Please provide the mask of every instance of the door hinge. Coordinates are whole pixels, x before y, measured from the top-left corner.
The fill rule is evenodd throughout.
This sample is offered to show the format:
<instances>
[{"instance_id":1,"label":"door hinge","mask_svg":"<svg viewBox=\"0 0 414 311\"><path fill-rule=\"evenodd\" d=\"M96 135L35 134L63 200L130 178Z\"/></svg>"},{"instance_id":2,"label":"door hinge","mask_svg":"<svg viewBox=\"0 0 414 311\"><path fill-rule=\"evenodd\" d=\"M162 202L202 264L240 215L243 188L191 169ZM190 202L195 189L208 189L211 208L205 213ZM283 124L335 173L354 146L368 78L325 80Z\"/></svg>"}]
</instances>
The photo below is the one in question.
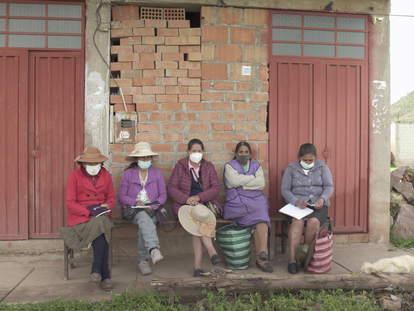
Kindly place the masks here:
<instances>
[{"instance_id":1,"label":"door hinge","mask_svg":"<svg viewBox=\"0 0 414 311\"><path fill-rule=\"evenodd\" d=\"M323 158L327 159L329 156L329 152L328 148L325 148L323 152L322 153Z\"/></svg>"},{"instance_id":2,"label":"door hinge","mask_svg":"<svg viewBox=\"0 0 414 311\"><path fill-rule=\"evenodd\" d=\"M37 158L38 154L38 152L39 151L35 150L33 151L32 151L30 156L32 157L30 158Z\"/></svg>"}]
</instances>

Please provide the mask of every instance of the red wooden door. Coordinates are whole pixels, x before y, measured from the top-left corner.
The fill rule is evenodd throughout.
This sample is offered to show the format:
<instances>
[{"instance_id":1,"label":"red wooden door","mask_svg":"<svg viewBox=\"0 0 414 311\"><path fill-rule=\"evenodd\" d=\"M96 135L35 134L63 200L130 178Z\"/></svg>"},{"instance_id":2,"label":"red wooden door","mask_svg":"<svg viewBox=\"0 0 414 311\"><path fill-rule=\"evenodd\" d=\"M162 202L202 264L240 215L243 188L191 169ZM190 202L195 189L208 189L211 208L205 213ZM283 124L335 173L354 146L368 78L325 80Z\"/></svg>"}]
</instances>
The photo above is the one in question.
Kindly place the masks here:
<instances>
[{"instance_id":1,"label":"red wooden door","mask_svg":"<svg viewBox=\"0 0 414 311\"><path fill-rule=\"evenodd\" d=\"M29 149L32 155L29 162L29 238L59 238L58 229L66 224L65 192L68 175L77 167L73 159L83 151L83 67L82 52L59 52L45 51L43 52L30 52L29 57Z\"/></svg>"},{"instance_id":2,"label":"red wooden door","mask_svg":"<svg viewBox=\"0 0 414 311\"><path fill-rule=\"evenodd\" d=\"M0 50L0 138L0 196L1 200L0 205L0 239L27 239L28 233L27 222L27 118L27 51L21 50Z\"/></svg>"}]
</instances>

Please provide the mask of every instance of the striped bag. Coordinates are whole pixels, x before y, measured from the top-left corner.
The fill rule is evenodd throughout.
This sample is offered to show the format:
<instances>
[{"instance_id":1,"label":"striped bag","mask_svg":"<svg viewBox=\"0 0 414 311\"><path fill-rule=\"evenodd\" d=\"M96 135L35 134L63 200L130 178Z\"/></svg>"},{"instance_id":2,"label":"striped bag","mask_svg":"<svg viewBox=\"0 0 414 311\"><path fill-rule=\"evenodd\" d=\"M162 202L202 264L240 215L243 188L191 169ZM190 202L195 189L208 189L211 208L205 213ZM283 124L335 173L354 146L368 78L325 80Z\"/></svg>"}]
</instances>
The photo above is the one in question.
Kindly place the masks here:
<instances>
[{"instance_id":1,"label":"striped bag","mask_svg":"<svg viewBox=\"0 0 414 311\"><path fill-rule=\"evenodd\" d=\"M226 258L226 264L228 269L247 269L249 265L250 257L250 239L251 237L250 228L242 228L238 226L232 225L227 225L217 230L217 237L219 241L220 246L224 253Z\"/></svg>"},{"instance_id":2,"label":"striped bag","mask_svg":"<svg viewBox=\"0 0 414 311\"><path fill-rule=\"evenodd\" d=\"M316 236L315 241L314 252L309 263L304 272L315 274L324 274L330 270L332 266L333 254L333 236L331 223L329 222L326 226L322 228ZM324 231L325 227L328 230Z\"/></svg>"}]
</instances>

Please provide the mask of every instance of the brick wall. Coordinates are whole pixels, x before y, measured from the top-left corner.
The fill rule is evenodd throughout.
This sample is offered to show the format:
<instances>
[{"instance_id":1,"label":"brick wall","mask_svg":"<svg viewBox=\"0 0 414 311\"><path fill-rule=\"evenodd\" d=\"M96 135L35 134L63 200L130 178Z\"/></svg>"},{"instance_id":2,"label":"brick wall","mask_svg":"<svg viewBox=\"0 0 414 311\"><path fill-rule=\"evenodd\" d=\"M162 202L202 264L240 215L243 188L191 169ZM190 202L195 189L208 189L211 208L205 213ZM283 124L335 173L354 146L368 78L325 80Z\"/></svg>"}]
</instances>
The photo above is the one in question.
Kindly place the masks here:
<instances>
[{"instance_id":1,"label":"brick wall","mask_svg":"<svg viewBox=\"0 0 414 311\"><path fill-rule=\"evenodd\" d=\"M395 136L394 140L395 142L395 164L399 166L404 165L414 165L414 124L404 123L394 123L395 130L394 134Z\"/></svg>"}]
</instances>

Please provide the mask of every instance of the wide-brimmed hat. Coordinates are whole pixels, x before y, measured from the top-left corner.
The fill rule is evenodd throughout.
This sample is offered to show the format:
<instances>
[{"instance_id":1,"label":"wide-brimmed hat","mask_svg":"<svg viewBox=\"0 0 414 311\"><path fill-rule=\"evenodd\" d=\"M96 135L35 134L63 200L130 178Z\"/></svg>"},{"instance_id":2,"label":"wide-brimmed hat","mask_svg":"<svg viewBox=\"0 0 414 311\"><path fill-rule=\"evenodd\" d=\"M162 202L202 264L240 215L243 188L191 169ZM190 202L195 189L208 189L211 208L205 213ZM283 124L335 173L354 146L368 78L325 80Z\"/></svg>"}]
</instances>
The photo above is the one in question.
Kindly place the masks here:
<instances>
[{"instance_id":1,"label":"wide-brimmed hat","mask_svg":"<svg viewBox=\"0 0 414 311\"><path fill-rule=\"evenodd\" d=\"M196 236L200 236L215 237L215 232L216 220L215 215L205 206L200 204L195 206L185 205L180 208L178 213L178 217L181 224L184 229L191 234Z\"/></svg>"},{"instance_id":2,"label":"wide-brimmed hat","mask_svg":"<svg viewBox=\"0 0 414 311\"><path fill-rule=\"evenodd\" d=\"M158 154L152 151L150 146L149 143L145 142L140 142L135 145L134 150L131 154L125 157L125 160L132 162L134 162L137 157L156 156L158 156Z\"/></svg>"},{"instance_id":3,"label":"wide-brimmed hat","mask_svg":"<svg viewBox=\"0 0 414 311\"><path fill-rule=\"evenodd\" d=\"M309 263L313 255L314 251L315 244L315 240L313 240L313 242L309 245L304 244L300 245L296 248L295 255L295 259L300 262L302 262L302 266L303 270L305 270ZM304 255L304 252L306 252L306 255ZM307 247L307 252L306 250Z\"/></svg>"},{"instance_id":4,"label":"wide-brimmed hat","mask_svg":"<svg viewBox=\"0 0 414 311\"><path fill-rule=\"evenodd\" d=\"M100 163L108 160L107 156L102 155L100 150L98 148L94 147L86 147L88 148L84 149L83 154L77 157L74 161L77 162L81 162Z\"/></svg>"}]
</instances>

